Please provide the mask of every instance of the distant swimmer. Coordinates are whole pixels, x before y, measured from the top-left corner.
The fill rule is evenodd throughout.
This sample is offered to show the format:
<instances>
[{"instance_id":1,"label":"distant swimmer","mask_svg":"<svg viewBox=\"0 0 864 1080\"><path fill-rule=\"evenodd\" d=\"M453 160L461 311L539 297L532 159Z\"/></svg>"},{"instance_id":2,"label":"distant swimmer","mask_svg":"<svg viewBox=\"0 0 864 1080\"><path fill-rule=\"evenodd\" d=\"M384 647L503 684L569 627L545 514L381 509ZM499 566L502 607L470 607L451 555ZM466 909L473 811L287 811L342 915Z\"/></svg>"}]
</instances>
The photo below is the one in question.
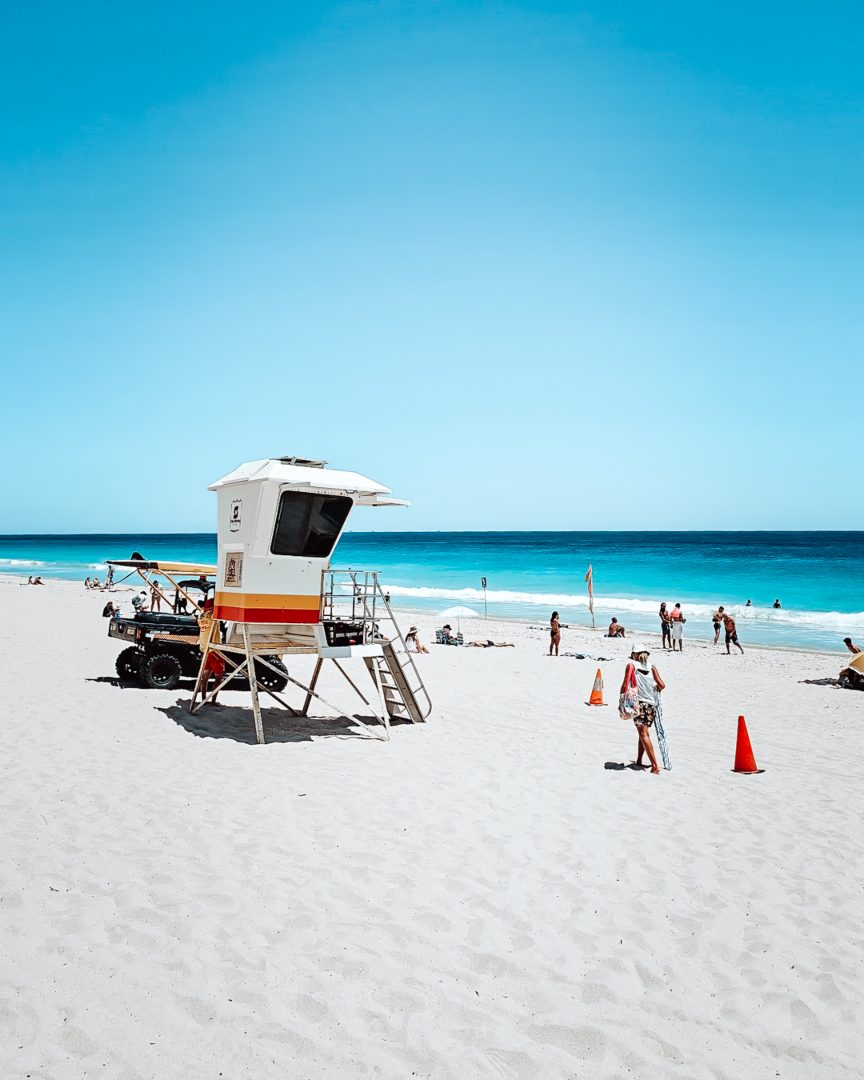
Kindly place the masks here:
<instances>
[{"instance_id":1,"label":"distant swimmer","mask_svg":"<svg viewBox=\"0 0 864 1080\"><path fill-rule=\"evenodd\" d=\"M747 607L751 607L752 606L752 602L751 599L747 599L745 606Z\"/></svg>"},{"instance_id":2,"label":"distant swimmer","mask_svg":"<svg viewBox=\"0 0 864 1080\"><path fill-rule=\"evenodd\" d=\"M849 652L856 655L861 653L863 651L858 646L853 643L850 637L843 638L844 645L846 646Z\"/></svg>"},{"instance_id":3,"label":"distant swimmer","mask_svg":"<svg viewBox=\"0 0 864 1080\"><path fill-rule=\"evenodd\" d=\"M731 653L730 644L735 644L743 656L744 651L738 640L736 624L734 618L727 614L723 618L725 630L725 640L727 655Z\"/></svg>"},{"instance_id":4,"label":"distant swimmer","mask_svg":"<svg viewBox=\"0 0 864 1080\"><path fill-rule=\"evenodd\" d=\"M712 617L712 621L714 632L714 645L718 644L721 626L724 616L724 607L720 605Z\"/></svg>"},{"instance_id":5,"label":"distant swimmer","mask_svg":"<svg viewBox=\"0 0 864 1080\"><path fill-rule=\"evenodd\" d=\"M775 599L773 606L774 609L781 609L781 603L779 599Z\"/></svg>"}]
</instances>

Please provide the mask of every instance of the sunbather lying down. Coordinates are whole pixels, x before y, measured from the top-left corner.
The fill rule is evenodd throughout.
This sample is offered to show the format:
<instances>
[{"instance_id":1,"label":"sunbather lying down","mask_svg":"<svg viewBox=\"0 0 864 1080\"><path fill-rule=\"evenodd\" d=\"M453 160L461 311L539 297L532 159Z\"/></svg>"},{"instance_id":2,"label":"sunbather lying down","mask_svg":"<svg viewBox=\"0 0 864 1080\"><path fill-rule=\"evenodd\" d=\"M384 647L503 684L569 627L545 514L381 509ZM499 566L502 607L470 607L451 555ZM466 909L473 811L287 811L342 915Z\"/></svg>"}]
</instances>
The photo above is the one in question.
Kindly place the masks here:
<instances>
[{"instance_id":1,"label":"sunbather lying down","mask_svg":"<svg viewBox=\"0 0 864 1080\"><path fill-rule=\"evenodd\" d=\"M501 642L501 643L486 639L488 640L478 640L467 642L466 644L471 647L476 647L485 648L494 647L498 648L505 647L515 647L514 643Z\"/></svg>"}]
</instances>

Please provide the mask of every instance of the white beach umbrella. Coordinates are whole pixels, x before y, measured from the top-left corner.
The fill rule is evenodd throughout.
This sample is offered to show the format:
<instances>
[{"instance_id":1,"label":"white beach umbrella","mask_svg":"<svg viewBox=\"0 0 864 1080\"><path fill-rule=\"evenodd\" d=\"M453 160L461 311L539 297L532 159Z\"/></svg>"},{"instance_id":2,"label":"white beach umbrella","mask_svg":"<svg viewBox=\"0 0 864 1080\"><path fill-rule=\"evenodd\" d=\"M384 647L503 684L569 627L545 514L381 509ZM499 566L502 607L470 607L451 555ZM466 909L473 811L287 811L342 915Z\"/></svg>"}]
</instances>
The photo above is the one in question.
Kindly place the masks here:
<instances>
[{"instance_id":1,"label":"white beach umbrella","mask_svg":"<svg viewBox=\"0 0 864 1080\"><path fill-rule=\"evenodd\" d=\"M457 623L457 631L461 631L460 619L464 618L468 619L481 618L480 613L466 606L454 606L444 610L439 613L439 617L446 619L455 619Z\"/></svg>"},{"instance_id":2,"label":"white beach umbrella","mask_svg":"<svg viewBox=\"0 0 864 1080\"><path fill-rule=\"evenodd\" d=\"M454 606L439 612L439 617L446 618L454 618L458 619L463 618L481 618L480 613L466 606Z\"/></svg>"}]
</instances>

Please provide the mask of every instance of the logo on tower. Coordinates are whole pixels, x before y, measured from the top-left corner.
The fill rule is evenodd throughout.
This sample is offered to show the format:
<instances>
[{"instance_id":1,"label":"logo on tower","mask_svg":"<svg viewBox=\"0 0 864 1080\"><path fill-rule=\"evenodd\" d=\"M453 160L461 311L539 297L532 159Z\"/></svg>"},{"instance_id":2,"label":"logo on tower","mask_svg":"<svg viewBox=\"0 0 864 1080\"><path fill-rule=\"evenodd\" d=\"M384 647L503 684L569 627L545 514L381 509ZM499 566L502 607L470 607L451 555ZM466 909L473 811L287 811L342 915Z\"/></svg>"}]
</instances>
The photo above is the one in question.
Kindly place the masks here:
<instances>
[{"instance_id":1,"label":"logo on tower","mask_svg":"<svg viewBox=\"0 0 864 1080\"><path fill-rule=\"evenodd\" d=\"M235 532L239 531L241 524L241 514L242 500L236 499L231 502L229 525L230 531Z\"/></svg>"},{"instance_id":2,"label":"logo on tower","mask_svg":"<svg viewBox=\"0 0 864 1080\"><path fill-rule=\"evenodd\" d=\"M242 587L243 561L243 552L228 552L226 556L224 578L224 586L238 588Z\"/></svg>"}]
</instances>

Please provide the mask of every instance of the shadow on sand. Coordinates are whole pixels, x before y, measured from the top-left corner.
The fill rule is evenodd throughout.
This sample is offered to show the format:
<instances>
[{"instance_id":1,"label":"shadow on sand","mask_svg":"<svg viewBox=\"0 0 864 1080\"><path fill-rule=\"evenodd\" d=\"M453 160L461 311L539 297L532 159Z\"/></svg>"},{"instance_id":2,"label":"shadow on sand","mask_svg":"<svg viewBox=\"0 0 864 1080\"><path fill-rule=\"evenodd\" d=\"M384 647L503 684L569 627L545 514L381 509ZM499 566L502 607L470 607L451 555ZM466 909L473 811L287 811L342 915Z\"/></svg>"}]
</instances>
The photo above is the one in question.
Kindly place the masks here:
<instances>
[{"instance_id":1,"label":"shadow on sand","mask_svg":"<svg viewBox=\"0 0 864 1080\"><path fill-rule=\"evenodd\" d=\"M368 728L356 718L345 716L310 717L293 715L284 709L262 707L262 718L266 743L300 742L323 738L382 739L385 732L379 720L373 716L363 716ZM179 699L172 705L155 709L192 735L204 738L227 739L241 743L256 744L253 714L250 707L204 705L193 715L187 710L190 699Z\"/></svg>"},{"instance_id":2,"label":"shadow on sand","mask_svg":"<svg viewBox=\"0 0 864 1080\"><path fill-rule=\"evenodd\" d=\"M650 766L638 765L634 762L629 763L608 761L604 763L604 769L616 771L626 771L624 770L639 772L645 771Z\"/></svg>"}]
</instances>

